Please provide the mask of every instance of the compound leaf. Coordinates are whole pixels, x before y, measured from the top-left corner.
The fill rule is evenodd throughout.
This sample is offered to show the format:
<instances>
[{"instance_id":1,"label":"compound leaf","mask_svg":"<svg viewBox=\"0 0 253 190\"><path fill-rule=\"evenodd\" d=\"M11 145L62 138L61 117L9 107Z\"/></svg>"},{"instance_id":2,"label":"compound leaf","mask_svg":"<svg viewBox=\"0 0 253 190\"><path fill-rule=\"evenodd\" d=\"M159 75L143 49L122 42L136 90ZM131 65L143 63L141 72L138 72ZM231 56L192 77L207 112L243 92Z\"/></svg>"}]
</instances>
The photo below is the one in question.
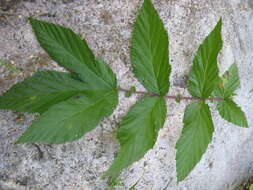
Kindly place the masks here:
<instances>
[{"instance_id":1,"label":"compound leaf","mask_svg":"<svg viewBox=\"0 0 253 190\"><path fill-rule=\"evenodd\" d=\"M148 91L157 94L164 95L168 92L169 86L169 75L171 70L171 66L169 65L168 48L168 35L163 23L153 5L150 0L145 0L143 5L139 12L134 28L133 36L132 41L131 56L131 60L133 67L134 72L136 76Z\"/></svg>"},{"instance_id":2,"label":"compound leaf","mask_svg":"<svg viewBox=\"0 0 253 190\"><path fill-rule=\"evenodd\" d=\"M209 34L201 45L200 45L196 55L193 61L193 66L189 76L189 80L188 87L190 94L194 97L200 97L205 98L209 97L214 89L217 85L218 81L218 74L217 57L222 47L223 42L222 41L221 31L222 25L222 20L220 19L213 31Z\"/></svg>"},{"instance_id":3,"label":"compound leaf","mask_svg":"<svg viewBox=\"0 0 253 190\"><path fill-rule=\"evenodd\" d=\"M27 112L31 113L36 112L42 113L47 110L51 106L67 99L82 92L86 87L85 83L80 82L71 78L71 75L67 73L54 71L44 71L42 72L38 72L33 76L27 79L20 83L16 84L8 91L2 96L0 96L0 109L7 109L14 110L22 112Z\"/></svg>"},{"instance_id":4,"label":"compound leaf","mask_svg":"<svg viewBox=\"0 0 253 190\"><path fill-rule=\"evenodd\" d=\"M82 137L86 133L90 131L104 118L108 116L112 113L116 106L118 102L118 96L117 92L110 91L102 94L100 94L99 98L92 95L86 94L86 96L78 99L71 99L53 106L47 111L42 114L40 118L33 123L24 133L16 143L36 142L40 142L53 144L57 144L74 141Z\"/></svg>"},{"instance_id":5,"label":"compound leaf","mask_svg":"<svg viewBox=\"0 0 253 190\"><path fill-rule=\"evenodd\" d=\"M114 179L119 175L120 171L130 165L144 156L147 151L153 147L156 141L159 129L163 127L166 115L166 103L164 99L159 97L146 97L132 107L127 115L123 119L123 121L119 127L117 137L120 142L121 148L119 152L110 169L106 172L105 176L110 176Z\"/></svg>"},{"instance_id":6,"label":"compound leaf","mask_svg":"<svg viewBox=\"0 0 253 190\"><path fill-rule=\"evenodd\" d=\"M240 84L240 80L237 66L236 64L232 64L229 69L229 70L224 73L224 74L220 79L219 85L218 88L215 89L214 93L217 97L221 97L226 98L233 96L236 89L239 88Z\"/></svg>"},{"instance_id":7,"label":"compound leaf","mask_svg":"<svg viewBox=\"0 0 253 190\"><path fill-rule=\"evenodd\" d=\"M34 31L38 41L43 49L49 54L52 59L62 66L69 70L70 72L77 73L80 79L91 89L113 89L117 87L116 78L112 71L108 65L101 61L96 61L94 56L91 50L88 46L85 40L75 33L70 29L59 25L37 20L37 19L29 18L30 22Z\"/></svg>"},{"instance_id":8,"label":"compound leaf","mask_svg":"<svg viewBox=\"0 0 253 190\"><path fill-rule=\"evenodd\" d=\"M181 136L176 145L177 153L176 151L176 156L177 178L179 182L185 179L195 166L200 160L202 156L205 152L209 143L211 142L212 136L214 129L210 111L208 105L203 102L198 103L193 103L187 106L184 117L184 125Z\"/></svg>"},{"instance_id":9,"label":"compound leaf","mask_svg":"<svg viewBox=\"0 0 253 190\"><path fill-rule=\"evenodd\" d=\"M244 113L241 109L233 100L229 99L225 99L225 100L219 102L217 106L219 113L223 119L227 120L227 121L239 126L244 127L248 127L248 125L246 117Z\"/></svg>"}]
</instances>

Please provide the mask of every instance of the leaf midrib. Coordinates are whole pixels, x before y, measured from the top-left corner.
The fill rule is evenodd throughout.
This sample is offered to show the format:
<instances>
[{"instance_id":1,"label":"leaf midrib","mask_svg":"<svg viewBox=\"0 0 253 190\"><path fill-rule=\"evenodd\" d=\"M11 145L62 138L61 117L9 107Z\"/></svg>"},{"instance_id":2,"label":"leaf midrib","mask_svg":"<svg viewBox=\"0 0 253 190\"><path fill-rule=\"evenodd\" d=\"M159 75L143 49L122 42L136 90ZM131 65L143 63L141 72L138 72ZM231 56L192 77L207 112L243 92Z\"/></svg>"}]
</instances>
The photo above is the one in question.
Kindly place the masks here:
<instances>
[{"instance_id":1,"label":"leaf midrib","mask_svg":"<svg viewBox=\"0 0 253 190\"><path fill-rule=\"evenodd\" d=\"M210 61L212 53L210 53L206 56L209 56L207 58L207 62L205 63L207 63L205 68L204 71L204 77L203 82L204 80L203 84L205 85L202 86L201 93L202 97L204 97L204 90L207 82L206 79L206 74L208 69L211 64L213 65L212 62L213 64L213 60L211 63L211 59ZM215 46L219 46L219 42L218 44ZM214 48L216 51L217 48L218 47ZM203 47L203 44L200 45ZM216 66L215 64L214 66Z\"/></svg>"},{"instance_id":2,"label":"leaf midrib","mask_svg":"<svg viewBox=\"0 0 253 190\"><path fill-rule=\"evenodd\" d=\"M140 123L140 121L144 120L145 121L150 118L150 117L153 113L154 108L156 107L159 101L159 100L158 98L148 113L147 111L146 114L141 117L138 117L138 119L136 123ZM129 142L129 139L131 139L131 135L129 138L125 140L125 142ZM134 139L136 139L137 135L136 136L137 132L134 136ZM137 128L137 131L141 130L141 128ZM144 126L144 130L146 127L143 125L141 126Z\"/></svg>"},{"instance_id":3,"label":"leaf midrib","mask_svg":"<svg viewBox=\"0 0 253 190\"><path fill-rule=\"evenodd\" d=\"M155 87L157 92L161 93L159 87L159 83L155 72L154 65L155 61L154 63L154 56L152 50L152 37L153 37L151 33L151 24L150 19L148 19L147 30L148 38L151 40L148 40L147 46L148 44L149 55L148 57L150 58L149 61L150 64L148 64L152 67L151 71L152 69L152 77L155 81ZM145 8L143 14L146 14L148 18L149 16L150 16L148 11ZM143 20L143 18L139 15L140 24L141 22L146 23ZM140 27L138 24L138 28ZM135 34L136 36L136 31ZM147 71L149 70L148 68Z\"/></svg>"},{"instance_id":4,"label":"leaf midrib","mask_svg":"<svg viewBox=\"0 0 253 190\"><path fill-rule=\"evenodd\" d=\"M85 93L85 90L71 90L69 91L65 90L67 91L62 91L49 93L45 93L45 95L43 92L43 94L44 98L46 96L50 96L58 94L61 95L59 94L74 93ZM41 96L42 94L42 93L38 93L40 94L34 94L31 96ZM28 98L32 97L30 96L32 95L28 95L26 96L25 97L25 99ZM24 95L23 97L22 95L20 98L24 99ZM15 96L15 101L17 99Z\"/></svg>"},{"instance_id":5,"label":"leaf midrib","mask_svg":"<svg viewBox=\"0 0 253 190\"><path fill-rule=\"evenodd\" d=\"M161 95L161 89L160 89L158 80L159 72L156 74L158 75L156 75L154 67L154 56L152 51L152 37L153 37L151 33L151 29L150 28L151 24L149 21L148 30L149 39L151 39L149 42L149 49L151 57L152 73L156 82L156 88L158 89L156 89ZM145 13L148 15L149 17L149 13ZM160 66L162 64L159 64L159 68ZM161 34L158 36L161 37Z\"/></svg>"},{"instance_id":6,"label":"leaf midrib","mask_svg":"<svg viewBox=\"0 0 253 190\"><path fill-rule=\"evenodd\" d=\"M98 100L94 102L94 103L87 107L83 110L79 110L79 112L75 113L72 115L71 115L67 118L62 120L58 120L58 122L56 123L66 121L70 119L68 118L72 118L76 116L77 115L81 114L81 113L91 109L92 107L97 106L95 105L101 102L105 100L103 99L106 99L109 95L113 95L111 94L113 93L109 92L107 94L102 97Z\"/></svg>"},{"instance_id":7,"label":"leaf midrib","mask_svg":"<svg viewBox=\"0 0 253 190\"><path fill-rule=\"evenodd\" d=\"M76 60L80 66L83 66L87 68L87 70L88 70L95 75L97 79L98 79L108 87L111 88L111 85L105 80L104 80L98 76L96 72L95 72L89 67L85 64L84 65L83 61L78 58L66 49L64 46L60 45L60 43L54 43L58 41L51 36L49 36L49 39L51 40L47 40L45 41L49 41L57 47L59 48L57 49L63 49L65 52L66 53L73 59L73 57L75 61ZM43 35L47 36L47 33L43 31L36 31L44 34ZM93 63L93 65L96 61L94 58ZM77 74L79 74L84 75L81 73L81 72ZM71 29L70 31L72 32ZM80 38L79 40L81 40Z\"/></svg>"}]
</instances>

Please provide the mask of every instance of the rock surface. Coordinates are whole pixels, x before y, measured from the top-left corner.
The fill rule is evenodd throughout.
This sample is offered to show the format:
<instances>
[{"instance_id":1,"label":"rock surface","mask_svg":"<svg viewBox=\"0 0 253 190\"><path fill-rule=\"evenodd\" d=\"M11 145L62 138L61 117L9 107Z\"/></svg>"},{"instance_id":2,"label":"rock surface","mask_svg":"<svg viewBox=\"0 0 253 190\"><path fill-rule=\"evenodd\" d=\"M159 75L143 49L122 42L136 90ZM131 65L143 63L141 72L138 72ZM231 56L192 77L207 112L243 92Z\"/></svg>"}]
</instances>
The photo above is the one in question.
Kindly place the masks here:
<instances>
[{"instance_id":1,"label":"rock surface","mask_svg":"<svg viewBox=\"0 0 253 190\"><path fill-rule=\"evenodd\" d=\"M246 129L235 126L221 119L213 108L213 118L215 125L215 131L213 139L201 161L187 178L178 185L176 181L175 158L175 144L180 135L184 108L188 102L177 103L173 101L167 101L168 109L168 118L163 129L159 133L158 140L154 148L147 153L145 157L128 168L121 174L122 186L118 185L115 189L128 189L139 180L136 189L155 190L234 190L244 180L253 175L253 93L249 93L253 86L253 0L158 0L153 2L163 20L170 36L170 59L172 67L170 95L179 93L188 94L185 84L185 79L192 64L193 58L198 46L215 25L219 18L223 17L223 36L224 44L222 52L219 57L219 68L222 73L233 63L237 63L241 78L241 87L237 92L236 101L246 113L250 127ZM45 54L36 41L26 18L30 16L71 27L86 38L97 57L105 60L117 74L120 85L125 88L130 88L131 84L136 85L138 90L143 90L143 88L134 77L130 62L129 50L132 28L141 0L130 0L126 1L114 0L52 0L48 1L44 0L28 0L4 4L5 10L0 12L0 59L8 60L23 73L18 75L0 64L0 93L4 92L15 83L31 75L38 70L50 69L63 70ZM116 131L118 124L127 111L141 96L134 96L126 99L121 93L119 105L112 116L106 119L94 130L76 142L59 145L50 145L34 144L14 145L15 141L30 124L36 116L8 111L0 111L0 189L30 189L67 190L71 189L90 190L110 189L107 179L101 179L102 174L109 168L119 147L116 137Z\"/></svg>"}]
</instances>

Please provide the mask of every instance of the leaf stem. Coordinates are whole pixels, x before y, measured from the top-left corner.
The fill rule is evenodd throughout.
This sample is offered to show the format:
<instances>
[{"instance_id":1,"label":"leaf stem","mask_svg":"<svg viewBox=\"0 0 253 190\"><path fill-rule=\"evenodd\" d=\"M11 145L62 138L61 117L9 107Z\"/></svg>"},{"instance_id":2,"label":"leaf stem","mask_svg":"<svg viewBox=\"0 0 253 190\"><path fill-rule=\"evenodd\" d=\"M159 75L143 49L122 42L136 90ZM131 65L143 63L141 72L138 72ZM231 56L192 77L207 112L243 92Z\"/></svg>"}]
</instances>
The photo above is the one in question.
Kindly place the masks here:
<instances>
[{"instance_id":1,"label":"leaf stem","mask_svg":"<svg viewBox=\"0 0 253 190\"><path fill-rule=\"evenodd\" d=\"M215 101L220 101L224 100L223 98L219 97L211 97L207 98L193 97L188 97L178 96L170 95L166 95L163 97L167 99L171 99L178 100L176 99L185 100L193 101L195 100L202 101L206 100ZM127 89L119 88L115 90L117 90L117 91L121 92L137 94L145 95L150 96L160 96L159 94L146 92L147 91L132 91Z\"/></svg>"}]
</instances>

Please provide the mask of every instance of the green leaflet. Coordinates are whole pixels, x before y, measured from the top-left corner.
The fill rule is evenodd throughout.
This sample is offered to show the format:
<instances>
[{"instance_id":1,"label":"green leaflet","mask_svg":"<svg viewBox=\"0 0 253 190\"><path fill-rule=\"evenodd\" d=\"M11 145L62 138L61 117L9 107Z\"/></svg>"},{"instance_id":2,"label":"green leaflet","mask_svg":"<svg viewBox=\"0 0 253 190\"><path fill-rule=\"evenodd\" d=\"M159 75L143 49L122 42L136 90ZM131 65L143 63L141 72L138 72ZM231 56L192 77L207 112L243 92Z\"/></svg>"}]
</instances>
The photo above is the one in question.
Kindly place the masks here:
<instances>
[{"instance_id":1,"label":"green leaflet","mask_svg":"<svg viewBox=\"0 0 253 190\"><path fill-rule=\"evenodd\" d=\"M229 99L225 99L224 101L220 101L217 106L219 113L223 119L227 120L227 121L239 126L244 127L248 127L248 125L246 117L244 113L239 106L237 106L235 102L233 100Z\"/></svg>"},{"instance_id":2,"label":"green leaflet","mask_svg":"<svg viewBox=\"0 0 253 190\"><path fill-rule=\"evenodd\" d=\"M121 147L117 157L114 161L110 169L106 172L105 176L110 176L114 179L118 176L122 169L127 167L144 156L147 151L153 147L156 141L159 129L163 127L166 115L166 103L164 99L160 97L146 97L132 107L127 115L123 119L123 121L119 127L117 137L119 140Z\"/></svg>"},{"instance_id":3,"label":"green leaflet","mask_svg":"<svg viewBox=\"0 0 253 190\"><path fill-rule=\"evenodd\" d=\"M222 41L221 31L222 25L222 20L220 19L213 31L209 34L201 45L200 45L196 55L193 61L193 66L189 76L188 90L193 97L197 97L208 98L211 94L214 89L217 85L218 81L218 74L217 57L222 47L223 42Z\"/></svg>"},{"instance_id":4,"label":"green leaflet","mask_svg":"<svg viewBox=\"0 0 253 190\"><path fill-rule=\"evenodd\" d=\"M187 177L188 175L199 161L206 150L208 145L211 141L214 128L209 107L208 105L203 102L199 102L197 103L192 103L186 107L183 123L184 121L184 125L181 136L178 141L176 145L177 152L176 154L177 181L181 181Z\"/></svg>"},{"instance_id":5,"label":"green leaflet","mask_svg":"<svg viewBox=\"0 0 253 190\"><path fill-rule=\"evenodd\" d=\"M227 98L233 96L236 89L239 88L240 84L239 73L238 74L238 69L236 64L232 64L229 69L229 70L225 72L223 76L220 78L219 85L215 90L214 92L215 96L220 97Z\"/></svg>"},{"instance_id":6,"label":"green leaflet","mask_svg":"<svg viewBox=\"0 0 253 190\"><path fill-rule=\"evenodd\" d=\"M37 73L33 76L27 79L20 83L16 84L8 91L2 96L0 96L0 109L7 109L14 110L22 112L27 112L31 113L36 112L42 113L47 110L51 106L67 99L82 92L86 88L86 84L82 83L71 78L70 74L61 72L53 71L45 71Z\"/></svg>"},{"instance_id":7,"label":"green leaflet","mask_svg":"<svg viewBox=\"0 0 253 190\"><path fill-rule=\"evenodd\" d=\"M25 132L16 143L37 142L41 142L46 143L57 144L74 141L82 137L86 133L90 131L95 128L102 119L110 115L113 111L117 105L118 101L118 96L117 92L112 91L105 93L101 93L99 98L92 96L87 95L86 97L82 97L78 99L71 99L67 101L52 106L49 110L42 114L40 118L33 123Z\"/></svg>"},{"instance_id":8,"label":"green leaflet","mask_svg":"<svg viewBox=\"0 0 253 190\"><path fill-rule=\"evenodd\" d=\"M62 26L37 20L37 19L30 18L30 22L34 31L38 41L43 49L50 55L52 59L65 68L72 72L77 73L81 80L83 80L90 89L102 89L104 90L109 89L113 89L117 87L115 74L112 71L108 65L101 61L96 61L94 56L92 52L88 46L85 40L81 39L82 38L71 30Z\"/></svg>"},{"instance_id":9,"label":"green leaflet","mask_svg":"<svg viewBox=\"0 0 253 190\"><path fill-rule=\"evenodd\" d=\"M133 67L134 72L136 76L148 91L154 93L159 94L163 96L168 92L169 86L169 75L171 70L171 66L169 65L168 50L168 37L166 29L164 27L163 23L153 5L150 0L145 0L143 5L139 12L134 28L133 36L132 41L131 56L131 60Z\"/></svg>"}]
</instances>

